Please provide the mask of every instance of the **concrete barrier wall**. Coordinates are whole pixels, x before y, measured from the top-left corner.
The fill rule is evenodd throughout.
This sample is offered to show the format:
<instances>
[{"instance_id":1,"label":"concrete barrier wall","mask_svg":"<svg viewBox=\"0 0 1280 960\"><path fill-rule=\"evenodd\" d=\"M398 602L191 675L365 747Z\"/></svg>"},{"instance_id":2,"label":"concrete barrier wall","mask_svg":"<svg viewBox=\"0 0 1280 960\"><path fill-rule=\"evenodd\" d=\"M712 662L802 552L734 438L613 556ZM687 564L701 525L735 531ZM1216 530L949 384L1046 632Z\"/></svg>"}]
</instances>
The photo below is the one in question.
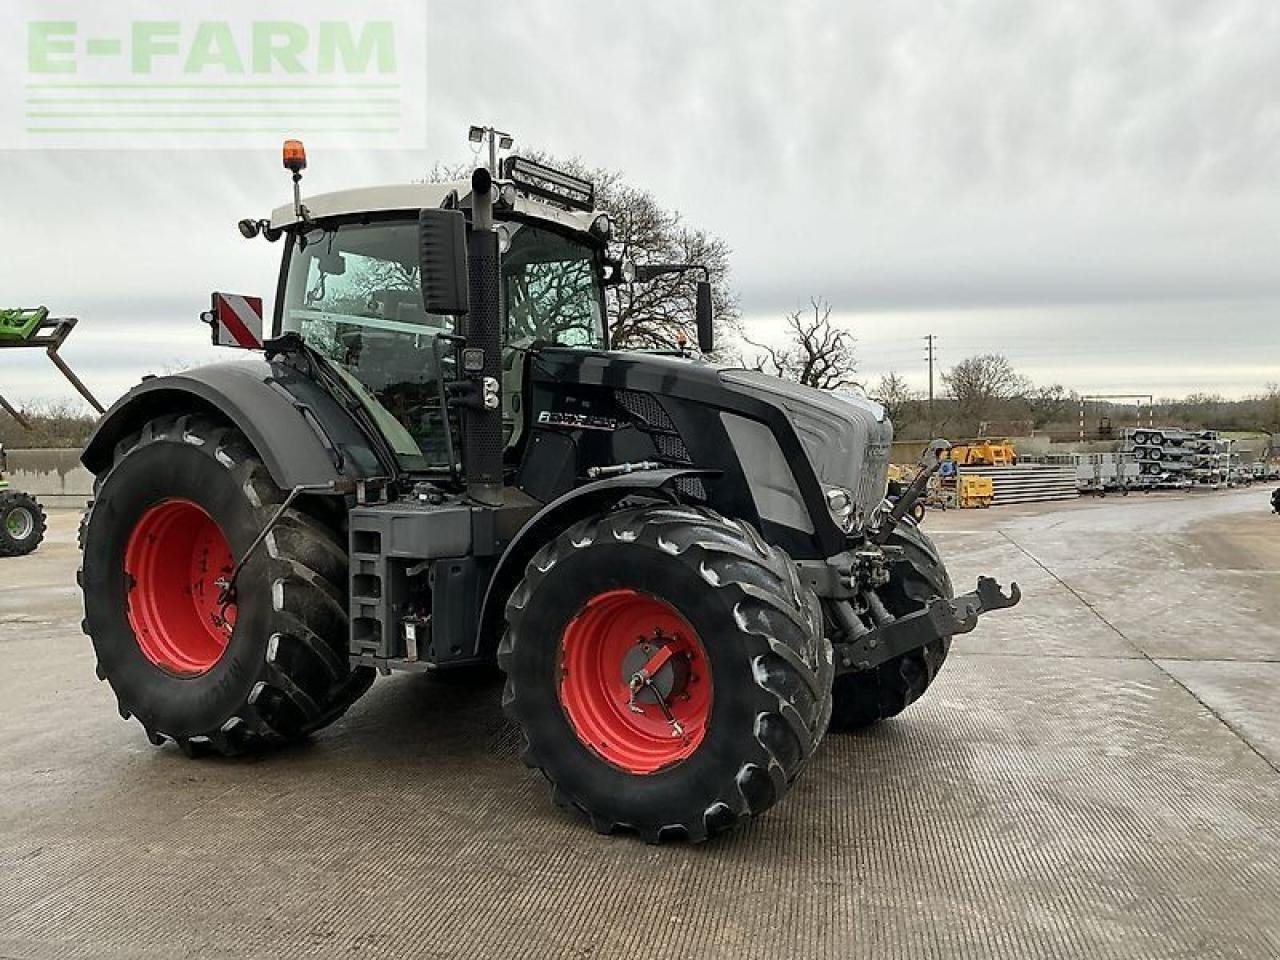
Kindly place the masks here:
<instances>
[{"instance_id":1,"label":"concrete barrier wall","mask_svg":"<svg viewBox=\"0 0 1280 960\"><path fill-rule=\"evenodd\" d=\"M6 450L8 466L6 476L12 488L34 494L48 507L82 507L91 495L93 477L79 462L80 451L76 449L44 449L40 450Z\"/></svg>"}]
</instances>

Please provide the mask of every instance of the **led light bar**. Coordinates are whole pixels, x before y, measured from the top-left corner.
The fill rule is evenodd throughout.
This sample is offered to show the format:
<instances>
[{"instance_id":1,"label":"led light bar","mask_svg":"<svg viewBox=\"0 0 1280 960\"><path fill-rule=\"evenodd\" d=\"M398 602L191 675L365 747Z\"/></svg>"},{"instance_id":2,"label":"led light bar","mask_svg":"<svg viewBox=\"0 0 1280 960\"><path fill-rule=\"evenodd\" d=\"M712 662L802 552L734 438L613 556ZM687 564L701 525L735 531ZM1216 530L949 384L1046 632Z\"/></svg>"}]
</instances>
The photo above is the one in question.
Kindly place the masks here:
<instances>
[{"instance_id":1,"label":"led light bar","mask_svg":"<svg viewBox=\"0 0 1280 960\"><path fill-rule=\"evenodd\" d=\"M511 156L504 160L502 166L504 179L512 181L521 193L578 210L589 211L594 209L594 187L593 182L518 156Z\"/></svg>"}]
</instances>

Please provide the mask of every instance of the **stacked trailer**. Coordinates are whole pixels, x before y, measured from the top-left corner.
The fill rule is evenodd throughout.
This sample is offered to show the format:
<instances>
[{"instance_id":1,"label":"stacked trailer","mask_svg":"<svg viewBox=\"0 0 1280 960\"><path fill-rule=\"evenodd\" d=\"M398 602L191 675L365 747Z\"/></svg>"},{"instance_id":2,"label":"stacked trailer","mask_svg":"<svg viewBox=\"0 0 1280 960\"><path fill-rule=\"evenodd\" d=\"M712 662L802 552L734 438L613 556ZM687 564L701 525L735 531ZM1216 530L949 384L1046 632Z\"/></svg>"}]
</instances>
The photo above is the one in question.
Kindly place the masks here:
<instances>
[{"instance_id":1,"label":"stacked trailer","mask_svg":"<svg viewBox=\"0 0 1280 960\"><path fill-rule=\"evenodd\" d=\"M1248 486L1255 482L1256 477L1252 462L1245 462L1239 443L1236 439L1224 440L1227 449L1225 453L1227 468L1227 483L1229 487Z\"/></svg>"},{"instance_id":2,"label":"stacked trailer","mask_svg":"<svg viewBox=\"0 0 1280 960\"><path fill-rule=\"evenodd\" d=\"M1188 430L1170 427L1140 427L1125 430L1123 452L1132 453L1138 463L1140 478L1147 487L1169 489L1187 489L1197 486L1219 489L1226 487L1239 472L1239 454L1235 449L1234 441L1224 439L1215 430Z\"/></svg>"},{"instance_id":3,"label":"stacked trailer","mask_svg":"<svg viewBox=\"0 0 1280 960\"><path fill-rule=\"evenodd\" d=\"M1250 483L1263 483L1280 478L1280 469L1264 460L1256 460L1242 468L1248 473Z\"/></svg>"}]
</instances>

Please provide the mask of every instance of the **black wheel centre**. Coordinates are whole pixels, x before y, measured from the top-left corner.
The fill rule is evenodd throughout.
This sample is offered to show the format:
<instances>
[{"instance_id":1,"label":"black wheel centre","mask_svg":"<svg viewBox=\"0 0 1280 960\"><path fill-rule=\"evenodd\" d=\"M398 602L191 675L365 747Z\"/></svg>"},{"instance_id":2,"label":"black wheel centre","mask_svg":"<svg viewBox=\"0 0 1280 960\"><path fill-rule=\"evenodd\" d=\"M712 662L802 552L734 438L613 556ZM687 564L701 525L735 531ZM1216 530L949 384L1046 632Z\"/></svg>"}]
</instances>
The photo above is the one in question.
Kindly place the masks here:
<instances>
[{"instance_id":1,"label":"black wheel centre","mask_svg":"<svg viewBox=\"0 0 1280 960\"><path fill-rule=\"evenodd\" d=\"M687 657L678 653L669 658L636 693L634 698L637 703L657 704L656 690L664 700L670 700L672 696L684 694L690 679L690 665ZM624 683L630 684L634 676L670 641L675 640L659 633L650 638L640 637L623 658L621 676Z\"/></svg>"}]
</instances>

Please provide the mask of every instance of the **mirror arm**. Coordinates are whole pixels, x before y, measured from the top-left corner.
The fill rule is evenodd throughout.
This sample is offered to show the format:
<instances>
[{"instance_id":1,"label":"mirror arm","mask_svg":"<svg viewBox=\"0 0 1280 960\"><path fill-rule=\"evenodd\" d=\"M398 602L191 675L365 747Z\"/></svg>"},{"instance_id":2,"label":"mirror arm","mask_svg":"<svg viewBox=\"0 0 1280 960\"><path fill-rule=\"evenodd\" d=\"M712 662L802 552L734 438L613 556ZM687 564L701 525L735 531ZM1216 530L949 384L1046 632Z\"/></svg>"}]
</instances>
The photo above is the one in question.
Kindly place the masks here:
<instances>
[{"instance_id":1,"label":"mirror arm","mask_svg":"<svg viewBox=\"0 0 1280 960\"><path fill-rule=\"evenodd\" d=\"M673 274L681 274L692 271L701 271L704 281L710 282L710 275L709 268L702 264L661 264L657 265L636 265L636 279L640 282L648 282L661 276Z\"/></svg>"}]
</instances>

